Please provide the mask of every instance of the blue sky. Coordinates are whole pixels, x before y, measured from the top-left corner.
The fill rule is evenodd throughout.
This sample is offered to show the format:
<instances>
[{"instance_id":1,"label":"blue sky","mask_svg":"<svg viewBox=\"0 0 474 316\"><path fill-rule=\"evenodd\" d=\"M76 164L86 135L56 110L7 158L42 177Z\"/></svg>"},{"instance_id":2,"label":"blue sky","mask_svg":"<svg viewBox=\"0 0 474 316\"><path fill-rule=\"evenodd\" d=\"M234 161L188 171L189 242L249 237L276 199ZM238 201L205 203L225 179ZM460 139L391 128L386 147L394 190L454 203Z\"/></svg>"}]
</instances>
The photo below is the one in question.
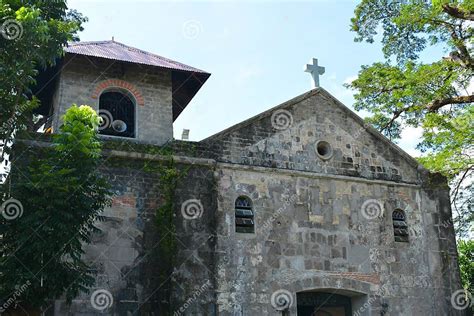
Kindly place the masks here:
<instances>
[{"instance_id":1,"label":"blue sky","mask_svg":"<svg viewBox=\"0 0 474 316\"><path fill-rule=\"evenodd\" d=\"M160 1L68 0L69 7L76 9L88 17L89 21L80 35L82 41L111 39L113 35L117 41L164 56L207 71L213 74L174 124L175 138L179 139L183 128L191 129L190 140L200 140L294 97L310 89L310 74L303 72L303 67L313 57L318 58L321 65L326 67L326 72L321 78L321 86L349 107L353 104L352 92L343 87L344 83L356 78L361 65L370 64L383 58L379 44L354 43L354 33L350 31L350 20L357 2L351 0L279 1L215 1L211 2L183 1L164 2ZM404 131L400 146L412 154L416 154L414 147L418 141L419 131L411 128Z\"/></svg>"}]
</instances>

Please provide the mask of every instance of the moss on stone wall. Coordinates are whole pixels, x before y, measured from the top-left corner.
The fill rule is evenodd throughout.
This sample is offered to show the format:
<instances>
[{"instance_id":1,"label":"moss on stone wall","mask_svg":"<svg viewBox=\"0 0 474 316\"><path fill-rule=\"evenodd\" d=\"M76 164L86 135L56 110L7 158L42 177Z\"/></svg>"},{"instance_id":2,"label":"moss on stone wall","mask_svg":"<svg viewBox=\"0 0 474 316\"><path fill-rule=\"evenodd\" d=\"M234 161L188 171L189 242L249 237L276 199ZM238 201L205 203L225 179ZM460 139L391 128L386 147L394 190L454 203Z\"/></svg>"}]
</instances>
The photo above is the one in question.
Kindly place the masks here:
<instances>
[{"instance_id":1,"label":"moss on stone wall","mask_svg":"<svg viewBox=\"0 0 474 316\"><path fill-rule=\"evenodd\" d=\"M160 314L171 315L173 308L171 301L173 291L171 275L176 268L177 255L178 253L176 235L175 211L176 191L179 181L188 174L190 166L182 167L178 166L173 157L174 151L169 147L158 147L147 147L147 153L163 157L163 159L158 161L145 161L143 171L159 176L160 203L155 212L155 223L159 236L160 241L157 250L157 254L160 267L158 270L160 283L164 284L161 298L164 303L160 308Z\"/></svg>"}]
</instances>

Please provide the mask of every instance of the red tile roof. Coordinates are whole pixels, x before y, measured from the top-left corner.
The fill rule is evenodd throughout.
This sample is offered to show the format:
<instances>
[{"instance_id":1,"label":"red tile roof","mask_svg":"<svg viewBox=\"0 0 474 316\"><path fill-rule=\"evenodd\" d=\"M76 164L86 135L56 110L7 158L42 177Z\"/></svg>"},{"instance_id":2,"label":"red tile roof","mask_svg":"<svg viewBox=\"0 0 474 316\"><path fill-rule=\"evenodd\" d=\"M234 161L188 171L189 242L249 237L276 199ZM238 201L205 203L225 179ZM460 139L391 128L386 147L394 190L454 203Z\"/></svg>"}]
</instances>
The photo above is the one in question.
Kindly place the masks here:
<instances>
[{"instance_id":1,"label":"red tile roof","mask_svg":"<svg viewBox=\"0 0 474 316\"><path fill-rule=\"evenodd\" d=\"M208 73L201 70L151 53L111 40L109 41L95 41L70 43L64 50L68 53L77 54L122 61L147 65L160 67L170 69L199 73Z\"/></svg>"}]
</instances>

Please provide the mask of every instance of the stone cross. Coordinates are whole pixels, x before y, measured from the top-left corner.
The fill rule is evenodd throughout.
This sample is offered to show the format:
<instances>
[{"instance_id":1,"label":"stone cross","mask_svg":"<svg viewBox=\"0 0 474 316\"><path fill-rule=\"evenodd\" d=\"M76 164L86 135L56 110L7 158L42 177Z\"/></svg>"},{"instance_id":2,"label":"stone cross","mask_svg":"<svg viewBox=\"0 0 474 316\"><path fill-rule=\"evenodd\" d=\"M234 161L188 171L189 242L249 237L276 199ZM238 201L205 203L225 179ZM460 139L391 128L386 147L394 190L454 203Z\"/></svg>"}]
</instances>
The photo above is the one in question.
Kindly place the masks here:
<instances>
[{"instance_id":1,"label":"stone cross","mask_svg":"<svg viewBox=\"0 0 474 316\"><path fill-rule=\"evenodd\" d=\"M314 58L312 60L312 65L311 63L306 65L304 71L310 73L313 79L312 82L312 87L315 88L320 87L319 78L319 76L324 74L325 72L325 68L318 65L318 59Z\"/></svg>"}]
</instances>

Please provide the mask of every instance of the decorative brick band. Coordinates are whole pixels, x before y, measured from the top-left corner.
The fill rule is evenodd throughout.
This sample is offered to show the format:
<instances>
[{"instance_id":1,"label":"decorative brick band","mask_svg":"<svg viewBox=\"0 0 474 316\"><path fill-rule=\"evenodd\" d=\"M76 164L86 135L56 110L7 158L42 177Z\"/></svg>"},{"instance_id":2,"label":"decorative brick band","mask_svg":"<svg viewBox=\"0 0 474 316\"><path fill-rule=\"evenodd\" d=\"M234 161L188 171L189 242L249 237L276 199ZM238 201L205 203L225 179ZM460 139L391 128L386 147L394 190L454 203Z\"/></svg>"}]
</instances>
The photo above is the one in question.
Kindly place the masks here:
<instances>
[{"instance_id":1,"label":"decorative brick band","mask_svg":"<svg viewBox=\"0 0 474 316\"><path fill-rule=\"evenodd\" d=\"M136 87L132 84L126 81L117 79L110 79L101 82L97 84L93 92L92 97L93 99L97 99L102 91L103 91L108 88L121 88L126 90L130 92L134 97L135 98L138 105L143 106L144 104L144 100L142 95Z\"/></svg>"},{"instance_id":2,"label":"decorative brick band","mask_svg":"<svg viewBox=\"0 0 474 316\"><path fill-rule=\"evenodd\" d=\"M380 276L377 274L366 274L354 272L331 272L328 274L335 276L352 279L355 280L366 282L374 284L379 284L380 282Z\"/></svg>"}]
</instances>

